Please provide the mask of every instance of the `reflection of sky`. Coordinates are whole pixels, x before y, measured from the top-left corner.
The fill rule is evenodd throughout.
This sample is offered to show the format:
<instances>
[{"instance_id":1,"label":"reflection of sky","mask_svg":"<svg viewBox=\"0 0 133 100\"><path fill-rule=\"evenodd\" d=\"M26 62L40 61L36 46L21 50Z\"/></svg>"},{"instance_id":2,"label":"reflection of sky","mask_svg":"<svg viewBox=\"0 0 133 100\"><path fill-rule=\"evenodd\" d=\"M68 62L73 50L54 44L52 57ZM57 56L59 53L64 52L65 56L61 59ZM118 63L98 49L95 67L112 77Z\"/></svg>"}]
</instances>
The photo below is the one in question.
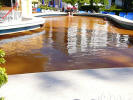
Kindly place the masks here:
<instances>
[{"instance_id":1,"label":"reflection of sky","mask_svg":"<svg viewBox=\"0 0 133 100\"><path fill-rule=\"evenodd\" d=\"M74 25L74 26L71 25L68 29L68 53L71 54L78 52L87 52L88 50L88 48L93 48L93 51L97 51L98 47L106 47L107 45L107 31L108 23L105 23L107 24L103 26L98 24L94 24L94 31L91 32L93 33L87 32L87 27L86 22L82 21L81 24L81 28L79 32L78 29L79 31L78 26L79 23ZM91 35L91 36L89 35L90 33ZM100 30L105 30L103 31ZM92 49L91 50L92 52Z\"/></svg>"},{"instance_id":2,"label":"reflection of sky","mask_svg":"<svg viewBox=\"0 0 133 100\"><path fill-rule=\"evenodd\" d=\"M123 47L128 47L127 43L128 41L128 35L124 35L116 34L116 47L125 48Z\"/></svg>"},{"instance_id":3,"label":"reflection of sky","mask_svg":"<svg viewBox=\"0 0 133 100\"><path fill-rule=\"evenodd\" d=\"M96 48L101 47L106 47L107 45L107 31L108 23L107 23L104 25L94 24L94 31L92 33L91 38L90 47ZM102 30L104 31L101 31Z\"/></svg>"},{"instance_id":4,"label":"reflection of sky","mask_svg":"<svg viewBox=\"0 0 133 100\"><path fill-rule=\"evenodd\" d=\"M93 29L92 31L88 31L88 26L89 24L82 20L83 21L79 21L82 23L74 24L69 25L68 30L68 41L67 45L68 53L71 54L79 52L95 52L100 50L104 50L104 48L109 47L114 48L112 47L122 48L120 49L125 48L129 47L128 46L128 40L129 36L127 35L121 35L116 33L118 32L114 31L113 32L115 33L108 33L108 29L109 23L107 22L106 21L104 25L102 25L97 23L93 23ZM78 29L78 25L81 24L81 29Z\"/></svg>"},{"instance_id":5,"label":"reflection of sky","mask_svg":"<svg viewBox=\"0 0 133 100\"><path fill-rule=\"evenodd\" d=\"M82 25L81 30L81 51L83 52L87 51L88 44L87 33L86 29L87 29L86 23Z\"/></svg>"},{"instance_id":6,"label":"reflection of sky","mask_svg":"<svg viewBox=\"0 0 133 100\"><path fill-rule=\"evenodd\" d=\"M52 21L50 21L49 25L50 23L49 32L49 43L52 44L53 42L52 38L53 36L52 26L53 28L52 23ZM50 45L49 44L49 46L50 46Z\"/></svg>"},{"instance_id":7,"label":"reflection of sky","mask_svg":"<svg viewBox=\"0 0 133 100\"><path fill-rule=\"evenodd\" d=\"M95 68L107 67L123 67L127 66L131 67L133 66L132 59L133 57L132 50L131 46L133 46L133 37L128 35L122 35L118 34L118 30L111 30L111 25L107 22L100 19L91 19L91 21L88 17L87 19L75 17L65 17L66 19L65 20L63 16L63 19L59 18L58 20L52 19L47 21L43 32L41 32L30 34L27 33L22 36L22 35L18 36L14 36L4 39L3 40L1 36L0 45L0 46L9 56L7 61L9 66L8 70L12 69L12 65L16 70L18 68L18 62L23 69L26 69L25 72L27 72L27 65L28 66L34 66L35 70L31 70L36 72L36 68L42 71L64 70L71 69ZM34 65L36 65L39 64L38 68ZM10 72L13 73L20 73L18 72ZM30 62L35 62L33 63L28 63ZM17 62L17 63L14 63L14 61Z\"/></svg>"},{"instance_id":8,"label":"reflection of sky","mask_svg":"<svg viewBox=\"0 0 133 100\"><path fill-rule=\"evenodd\" d=\"M68 47L68 53L70 54L78 52L77 51L77 46L76 48L77 42L77 30L78 30L77 26L70 26L72 27L68 28L68 41L67 45L68 43L67 49Z\"/></svg>"}]
</instances>

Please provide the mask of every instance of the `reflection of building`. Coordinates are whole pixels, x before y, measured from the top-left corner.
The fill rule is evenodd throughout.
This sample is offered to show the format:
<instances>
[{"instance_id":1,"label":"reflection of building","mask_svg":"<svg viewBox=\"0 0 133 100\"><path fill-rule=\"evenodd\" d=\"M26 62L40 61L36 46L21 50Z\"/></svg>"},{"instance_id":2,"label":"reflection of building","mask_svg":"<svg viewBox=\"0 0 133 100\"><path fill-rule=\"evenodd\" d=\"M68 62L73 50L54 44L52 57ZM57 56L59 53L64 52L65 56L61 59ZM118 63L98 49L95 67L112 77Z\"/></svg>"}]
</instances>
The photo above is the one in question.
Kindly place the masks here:
<instances>
[{"instance_id":1,"label":"reflection of building","mask_svg":"<svg viewBox=\"0 0 133 100\"><path fill-rule=\"evenodd\" d=\"M68 28L68 34L67 39L68 37L67 45L68 53L71 54L83 52L91 52L95 53L100 50L104 51L105 49L102 48L107 48L111 46L116 47L123 48L127 48L128 46L128 35L122 35L118 34L119 32L114 30L113 32L109 33L108 30L110 26L108 22L104 22L104 24L98 23L103 21L100 19L94 19L96 20L90 18L90 21L88 18L88 21L84 19L85 20L75 18L73 21L74 23L77 19L78 20L77 24L74 25L73 23L70 24ZM91 28L91 29L88 28L92 27ZM80 31L79 29L80 27Z\"/></svg>"},{"instance_id":2,"label":"reflection of building","mask_svg":"<svg viewBox=\"0 0 133 100\"><path fill-rule=\"evenodd\" d=\"M108 23L104 24L106 25L101 26L101 25L96 23L95 25L94 23L94 31L92 33L90 46L95 47L93 48L102 47L106 47L107 45L107 35L108 29L107 31Z\"/></svg>"},{"instance_id":3,"label":"reflection of building","mask_svg":"<svg viewBox=\"0 0 133 100\"><path fill-rule=\"evenodd\" d=\"M55 22L57 21L54 22L53 20L48 20L50 21L46 22L46 24L45 24L47 28L45 29L47 34L48 34L48 37L50 38L46 38L47 42L47 45L48 43L50 47L51 46L65 53L67 53L67 47L66 49L67 43L67 30L63 27L60 27L61 23L62 25L63 26L62 22L57 22L59 21ZM67 24L67 19L66 22ZM57 44L54 44L55 43Z\"/></svg>"}]
</instances>

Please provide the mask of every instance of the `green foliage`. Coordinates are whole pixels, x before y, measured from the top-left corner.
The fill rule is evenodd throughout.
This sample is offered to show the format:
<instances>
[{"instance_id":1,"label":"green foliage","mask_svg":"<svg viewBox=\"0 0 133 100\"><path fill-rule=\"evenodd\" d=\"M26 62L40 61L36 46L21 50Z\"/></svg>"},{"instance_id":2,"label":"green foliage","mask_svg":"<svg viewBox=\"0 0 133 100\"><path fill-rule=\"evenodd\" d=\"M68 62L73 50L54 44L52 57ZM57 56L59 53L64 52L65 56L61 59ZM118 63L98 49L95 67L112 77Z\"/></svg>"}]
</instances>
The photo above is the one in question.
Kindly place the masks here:
<instances>
[{"instance_id":1,"label":"green foliage","mask_svg":"<svg viewBox=\"0 0 133 100\"><path fill-rule=\"evenodd\" d=\"M2 50L0 50L0 57L4 57L5 56L5 52Z\"/></svg>"},{"instance_id":2,"label":"green foliage","mask_svg":"<svg viewBox=\"0 0 133 100\"><path fill-rule=\"evenodd\" d=\"M123 9L102 9L101 11L114 12L123 12Z\"/></svg>"},{"instance_id":3,"label":"green foliage","mask_svg":"<svg viewBox=\"0 0 133 100\"><path fill-rule=\"evenodd\" d=\"M0 66L0 87L4 85L6 82L7 84L8 78L8 76L7 76L5 68L1 68ZM2 50L0 50L0 64L1 64L5 63L5 59L2 57L5 57L5 52ZM3 97L1 97L0 100L5 100L5 98Z\"/></svg>"},{"instance_id":4,"label":"green foliage","mask_svg":"<svg viewBox=\"0 0 133 100\"><path fill-rule=\"evenodd\" d=\"M2 64L6 62L4 58L0 58L0 64Z\"/></svg>"},{"instance_id":5,"label":"green foliage","mask_svg":"<svg viewBox=\"0 0 133 100\"><path fill-rule=\"evenodd\" d=\"M44 9L46 9L47 11L48 7L47 5L40 5L39 8Z\"/></svg>"},{"instance_id":6,"label":"green foliage","mask_svg":"<svg viewBox=\"0 0 133 100\"><path fill-rule=\"evenodd\" d=\"M5 100L5 98L3 97L1 97L0 100Z\"/></svg>"},{"instance_id":7,"label":"green foliage","mask_svg":"<svg viewBox=\"0 0 133 100\"><path fill-rule=\"evenodd\" d=\"M78 1L79 3L79 0L63 0L63 2L70 3L71 5L75 5ZM82 1L83 0L81 0L81 1Z\"/></svg>"},{"instance_id":8,"label":"green foliage","mask_svg":"<svg viewBox=\"0 0 133 100\"><path fill-rule=\"evenodd\" d=\"M0 2L0 10L2 6L2 2Z\"/></svg>"},{"instance_id":9,"label":"green foliage","mask_svg":"<svg viewBox=\"0 0 133 100\"><path fill-rule=\"evenodd\" d=\"M1 68L0 66L0 87L5 84L8 80L8 79L5 68ZM0 64L1 64L5 63L5 59L3 57L5 56L5 52L2 50L0 50Z\"/></svg>"},{"instance_id":10,"label":"green foliage","mask_svg":"<svg viewBox=\"0 0 133 100\"><path fill-rule=\"evenodd\" d=\"M78 9L82 10L86 10L89 11L87 10L93 11L94 9L95 12L99 12L100 9L105 9L105 8L109 3L109 1L107 0L88 0L87 4L88 2L90 5L89 6L87 5L88 6L83 5ZM99 6L98 5L99 3L103 5ZM95 2L96 5L95 6L93 5Z\"/></svg>"},{"instance_id":11,"label":"green foliage","mask_svg":"<svg viewBox=\"0 0 133 100\"><path fill-rule=\"evenodd\" d=\"M45 5L49 6L47 5L50 3L48 2L52 0L46 0L45 1ZM38 1L42 3L42 0L40 0Z\"/></svg>"},{"instance_id":12,"label":"green foliage","mask_svg":"<svg viewBox=\"0 0 133 100\"><path fill-rule=\"evenodd\" d=\"M109 5L109 0L90 0L90 3L92 7L94 2L97 6L98 3L101 3L104 7L108 5Z\"/></svg>"},{"instance_id":13,"label":"green foliage","mask_svg":"<svg viewBox=\"0 0 133 100\"><path fill-rule=\"evenodd\" d=\"M127 12L125 10L121 9L101 9L101 11L111 12L115 12L117 16L118 14L119 16L119 12Z\"/></svg>"},{"instance_id":14,"label":"green foliage","mask_svg":"<svg viewBox=\"0 0 133 100\"><path fill-rule=\"evenodd\" d=\"M107 0L101 0L102 4L105 6L109 5L109 1Z\"/></svg>"},{"instance_id":15,"label":"green foliage","mask_svg":"<svg viewBox=\"0 0 133 100\"><path fill-rule=\"evenodd\" d=\"M53 7L49 7L46 5L40 5L39 8L46 10L55 10L57 9Z\"/></svg>"},{"instance_id":16,"label":"green foliage","mask_svg":"<svg viewBox=\"0 0 133 100\"><path fill-rule=\"evenodd\" d=\"M110 10L112 10L117 9L117 7L114 3L112 6L111 4Z\"/></svg>"},{"instance_id":17,"label":"green foliage","mask_svg":"<svg viewBox=\"0 0 133 100\"><path fill-rule=\"evenodd\" d=\"M38 4L38 2L33 1L32 4Z\"/></svg>"},{"instance_id":18,"label":"green foliage","mask_svg":"<svg viewBox=\"0 0 133 100\"><path fill-rule=\"evenodd\" d=\"M94 10L94 11L98 12L100 7L98 6L85 5L83 6L81 6L79 10L86 11L90 11Z\"/></svg>"},{"instance_id":19,"label":"green foliage","mask_svg":"<svg viewBox=\"0 0 133 100\"><path fill-rule=\"evenodd\" d=\"M95 6L93 5L95 2L96 6L98 3L104 4L102 5L106 6L110 3L109 2L108 0L63 0L63 2L70 3L72 5L76 5L74 4L78 3L80 9L81 6L84 6L84 3L90 4L91 6ZM99 7L95 7L93 8L97 8Z\"/></svg>"},{"instance_id":20,"label":"green foliage","mask_svg":"<svg viewBox=\"0 0 133 100\"><path fill-rule=\"evenodd\" d=\"M5 59L3 57L5 56L5 52L2 50L0 50L0 64L1 64L5 63Z\"/></svg>"},{"instance_id":21,"label":"green foliage","mask_svg":"<svg viewBox=\"0 0 133 100\"><path fill-rule=\"evenodd\" d=\"M116 12L116 14L120 14L118 13L124 10L121 9L118 9L116 5L114 4L108 9L107 9L104 7L100 9L101 11L112 12Z\"/></svg>"},{"instance_id":22,"label":"green foliage","mask_svg":"<svg viewBox=\"0 0 133 100\"><path fill-rule=\"evenodd\" d=\"M6 71L5 68L1 68L0 66L0 87L6 83L7 83L8 79L7 74L4 72Z\"/></svg>"}]
</instances>

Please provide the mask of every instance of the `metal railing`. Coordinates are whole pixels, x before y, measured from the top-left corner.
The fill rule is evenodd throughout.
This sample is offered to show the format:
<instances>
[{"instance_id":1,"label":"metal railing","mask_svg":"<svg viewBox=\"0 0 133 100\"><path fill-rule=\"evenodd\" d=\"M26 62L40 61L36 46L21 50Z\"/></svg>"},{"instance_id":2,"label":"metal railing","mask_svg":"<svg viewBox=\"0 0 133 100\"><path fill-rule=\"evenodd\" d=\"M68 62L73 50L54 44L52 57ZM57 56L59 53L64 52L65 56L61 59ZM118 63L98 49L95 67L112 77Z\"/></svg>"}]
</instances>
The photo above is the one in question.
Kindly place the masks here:
<instances>
[{"instance_id":1,"label":"metal railing","mask_svg":"<svg viewBox=\"0 0 133 100\"><path fill-rule=\"evenodd\" d=\"M5 18L2 17L8 13L8 11L7 10L3 10L1 11L0 12L0 23L8 23L17 21L22 19L21 12L19 11L12 10L12 12L8 14Z\"/></svg>"},{"instance_id":2,"label":"metal railing","mask_svg":"<svg viewBox=\"0 0 133 100\"><path fill-rule=\"evenodd\" d=\"M18 21L22 19L21 12L20 11L16 11L15 9L17 6L17 2L16 5L9 10L0 10L0 23L10 23Z\"/></svg>"}]
</instances>

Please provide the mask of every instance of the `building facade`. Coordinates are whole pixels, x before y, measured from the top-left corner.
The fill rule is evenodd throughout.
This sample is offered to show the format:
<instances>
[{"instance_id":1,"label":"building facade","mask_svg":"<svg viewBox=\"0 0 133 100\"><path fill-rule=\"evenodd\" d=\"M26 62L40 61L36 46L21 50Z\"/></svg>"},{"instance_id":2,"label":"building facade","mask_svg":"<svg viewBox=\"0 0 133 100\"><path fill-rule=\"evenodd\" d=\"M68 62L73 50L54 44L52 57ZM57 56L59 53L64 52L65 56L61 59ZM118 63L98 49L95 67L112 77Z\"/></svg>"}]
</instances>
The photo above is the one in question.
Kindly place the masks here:
<instances>
[{"instance_id":1,"label":"building facade","mask_svg":"<svg viewBox=\"0 0 133 100\"><path fill-rule=\"evenodd\" d=\"M62 0L53 0L49 1L49 4L47 4L51 7L60 8L62 8ZM44 5L45 4L45 0L42 0L42 4Z\"/></svg>"},{"instance_id":2,"label":"building facade","mask_svg":"<svg viewBox=\"0 0 133 100\"><path fill-rule=\"evenodd\" d=\"M49 4L47 5L51 7L60 8L62 5L62 0L52 0L48 2L48 0L32 0L32 2L35 2L39 4L44 4L42 5ZM42 1L42 2L41 3L41 1Z\"/></svg>"},{"instance_id":3,"label":"building facade","mask_svg":"<svg viewBox=\"0 0 133 100\"><path fill-rule=\"evenodd\" d=\"M132 9L133 7L133 0L109 0L109 5L111 8L111 5L115 4L116 6L121 7L127 9Z\"/></svg>"}]
</instances>

